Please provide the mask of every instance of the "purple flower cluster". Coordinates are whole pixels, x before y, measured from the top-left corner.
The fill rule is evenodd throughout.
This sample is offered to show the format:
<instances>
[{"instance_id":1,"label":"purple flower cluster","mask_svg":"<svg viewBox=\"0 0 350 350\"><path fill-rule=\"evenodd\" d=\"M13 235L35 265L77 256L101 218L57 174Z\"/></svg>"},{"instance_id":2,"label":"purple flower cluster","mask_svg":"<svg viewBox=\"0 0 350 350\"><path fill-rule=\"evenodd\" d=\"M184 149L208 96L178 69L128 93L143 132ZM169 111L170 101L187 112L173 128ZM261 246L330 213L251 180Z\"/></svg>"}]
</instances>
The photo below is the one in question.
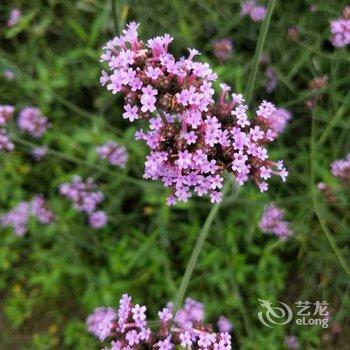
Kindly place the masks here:
<instances>
[{"instance_id":1,"label":"purple flower cluster","mask_svg":"<svg viewBox=\"0 0 350 350\"><path fill-rule=\"evenodd\" d=\"M13 150L14 149L14 145L11 140L5 128L10 119L13 117L14 111L14 107L10 105L0 105L0 151L9 152Z\"/></svg>"},{"instance_id":2,"label":"purple flower cluster","mask_svg":"<svg viewBox=\"0 0 350 350\"><path fill-rule=\"evenodd\" d=\"M16 25L19 21L22 15L21 10L17 8L13 8L10 13L10 15L8 19L7 24L8 27L12 27Z\"/></svg>"},{"instance_id":3,"label":"purple flower cluster","mask_svg":"<svg viewBox=\"0 0 350 350\"><path fill-rule=\"evenodd\" d=\"M343 13L343 17L334 20L330 22L331 40L333 46L338 47L342 47L346 46L350 44L350 6L348 6L344 9Z\"/></svg>"},{"instance_id":4,"label":"purple flower cluster","mask_svg":"<svg viewBox=\"0 0 350 350\"><path fill-rule=\"evenodd\" d=\"M267 10L265 6L260 5L259 6L255 0L247 0L242 3L241 8L241 16L248 16L250 17L252 21L256 22L263 21L265 17Z\"/></svg>"},{"instance_id":5,"label":"purple flower cluster","mask_svg":"<svg viewBox=\"0 0 350 350\"><path fill-rule=\"evenodd\" d=\"M268 66L265 71L264 73L265 75L265 80L264 84L266 91L266 92L271 93L275 91L277 87L278 83L277 75L276 74L272 67Z\"/></svg>"},{"instance_id":6,"label":"purple flower cluster","mask_svg":"<svg viewBox=\"0 0 350 350\"><path fill-rule=\"evenodd\" d=\"M21 130L28 133L32 136L36 138L40 138L47 130L51 125L49 122L47 117L43 116L41 112L38 108L32 107L25 107L19 114L18 121L18 125Z\"/></svg>"},{"instance_id":7,"label":"purple flower cluster","mask_svg":"<svg viewBox=\"0 0 350 350\"><path fill-rule=\"evenodd\" d=\"M267 179L274 175L279 175L284 181L287 173L282 161L276 163L268 160L267 150L264 145L274 140L277 135L270 125L277 111L272 104L265 101L258 107L253 121L248 119L248 108L242 95L229 93L230 89L227 85L221 84L222 91L218 99L214 102L214 90L212 84L217 78L207 63L196 62L194 59L198 52L189 48L189 57L176 60L168 51L168 46L174 39L168 34L151 39L145 44L138 39L138 24L130 23L120 37L116 37L105 46L100 60L108 63L110 73L102 72L101 81L113 94L124 92L125 102L123 117L130 120L145 119L149 120L149 129L136 131L135 139L145 141L150 149L150 154L146 157L144 177L148 179L161 180L165 186L171 188L172 192L167 201L170 206L179 201L187 202L194 192L199 196L210 195L211 202L218 202L222 200L223 175L226 170L234 175L238 183L242 185L249 179L253 180L262 192L268 189Z\"/></svg>"},{"instance_id":8,"label":"purple flower cluster","mask_svg":"<svg viewBox=\"0 0 350 350\"><path fill-rule=\"evenodd\" d=\"M293 350L297 350L299 347L298 338L295 336L286 336L284 340L284 343L287 349Z\"/></svg>"},{"instance_id":9,"label":"purple flower cluster","mask_svg":"<svg viewBox=\"0 0 350 350\"><path fill-rule=\"evenodd\" d=\"M276 108L276 111L274 117L271 122L271 127L278 135L282 133L285 129L288 123L292 117L292 115L290 111L284 108Z\"/></svg>"},{"instance_id":10,"label":"purple flower cluster","mask_svg":"<svg viewBox=\"0 0 350 350\"><path fill-rule=\"evenodd\" d=\"M287 238L293 234L293 231L289 228L289 224L284 219L284 211L276 206L272 203L266 206L262 217L259 224L260 229L265 233L271 233L283 240L287 239Z\"/></svg>"},{"instance_id":11,"label":"purple flower cluster","mask_svg":"<svg viewBox=\"0 0 350 350\"><path fill-rule=\"evenodd\" d=\"M186 348L226 350L231 349L231 336L226 332L214 333L210 325L202 324L203 312L203 305L191 299L186 300L185 310L179 310L174 319L170 307L163 308L158 314L160 321L159 330L151 331L145 314L147 307L133 304L131 298L125 293L120 300L118 311L108 308L98 308L87 318L87 326L90 332L97 336L102 341L109 337L111 340L111 345L110 350L135 349L149 349L170 350L176 348ZM178 315L180 311L181 316Z\"/></svg>"},{"instance_id":12,"label":"purple flower cluster","mask_svg":"<svg viewBox=\"0 0 350 350\"><path fill-rule=\"evenodd\" d=\"M350 186L350 152L344 159L340 159L335 161L331 164L331 171L334 176L341 179L345 184L349 184Z\"/></svg>"},{"instance_id":13,"label":"purple flower cluster","mask_svg":"<svg viewBox=\"0 0 350 350\"><path fill-rule=\"evenodd\" d=\"M11 81L15 79L16 77L15 73L13 71L9 70L5 70L3 74L6 80Z\"/></svg>"},{"instance_id":14,"label":"purple flower cluster","mask_svg":"<svg viewBox=\"0 0 350 350\"><path fill-rule=\"evenodd\" d=\"M101 159L106 159L111 165L116 166L123 168L124 168L128 159L128 154L125 148L126 147L121 146L115 142L114 141L110 141L99 147L97 147L97 151Z\"/></svg>"},{"instance_id":15,"label":"purple flower cluster","mask_svg":"<svg viewBox=\"0 0 350 350\"><path fill-rule=\"evenodd\" d=\"M223 316L220 316L220 317L217 323L217 326L220 332L225 332L230 333L232 331L233 327L233 326L230 320Z\"/></svg>"},{"instance_id":16,"label":"purple flower cluster","mask_svg":"<svg viewBox=\"0 0 350 350\"><path fill-rule=\"evenodd\" d=\"M184 307L176 312L174 319L178 325L180 325L182 328L193 327L195 323L204 321L204 305L201 303L191 298L186 298L185 300ZM171 302L167 304L167 308L171 313L173 308L173 304Z\"/></svg>"},{"instance_id":17,"label":"purple flower cluster","mask_svg":"<svg viewBox=\"0 0 350 350\"><path fill-rule=\"evenodd\" d=\"M7 213L0 218L0 225L3 227L13 227L14 231L17 236L23 236L27 231L29 218L32 216L36 218L41 224L47 224L51 223L54 219L54 214L48 208L45 200L42 195L37 195L29 202L25 201L21 202L15 207Z\"/></svg>"},{"instance_id":18,"label":"purple flower cluster","mask_svg":"<svg viewBox=\"0 0 350 350\"><path fill-rule=\"evenodd\" d=\"M224 38L214 41L213 46L213 51L214 55L218 58L220 62L223 62L228 60L231 58L233 49L233 45L231 40L227 38Z\"/></svg>"},{"instance_id":19,"label":"purple flower cluster","mask_svg":"<svg viewBox=\"0 0 350 350\"><path fill-rule=\"evenodd\" d=\"M113 322L117 319L117 312L113 308L109 307L99 307L94 310L92 314L89 315L86 321L88 331L97 337L102 337L103 339L110 334ZM108 330L106 336L105 334L106 330Z\"/></svg>"},{"instance_id":20,"label":"purple flower cluster","mask_svg":"<svg viewBox=\"0 0 350 350\"><path fill-rule=\"evenodd\" d=\"M97 187L92 178L88 178L85 182L78 176L75 176L70 183L64 183L60 185L60 194L69 199L73 204L74 208L80 212L85 212L89 217L89 223L92 228L99 228L104 227L107 221L107 215L102 211L97 211L97 206L101 203L104 198L103 192L97 190Z\"/></svg>"},{"instance_id":21,"label":"purple flower cluster","mask_svg":"<svg viewBox=\"0 0 350 350\"><path fill-rule=\"evenodd\" d=\"M6 126L9 120L13 117L14 111L14 107L11 105L0 105L0 127L2 127Z\"/></svg>"},{"instance_id":22,"label":"purple flower cluster","mask_svg":"<svg viewBox=\"0 0 350 350\"><path fill-rule=\"evenodd\" d=\"M10 152L14 149L14 145L10 138L5 129L0 128L0 152L2 151L6 152Z\"/></svg>"},{"instance_id":23,"label":"purple flower cluster","mask_svg":"<svg viewBox=\"0 0 350 350\"><path fill-rule=\"evenodd\" d=\"M40 146L33 148L31 154L34 159L38 161L40 160L47 155L48 151L48 148L45 144L44 146Z\"/></svg>"}]
</instances>

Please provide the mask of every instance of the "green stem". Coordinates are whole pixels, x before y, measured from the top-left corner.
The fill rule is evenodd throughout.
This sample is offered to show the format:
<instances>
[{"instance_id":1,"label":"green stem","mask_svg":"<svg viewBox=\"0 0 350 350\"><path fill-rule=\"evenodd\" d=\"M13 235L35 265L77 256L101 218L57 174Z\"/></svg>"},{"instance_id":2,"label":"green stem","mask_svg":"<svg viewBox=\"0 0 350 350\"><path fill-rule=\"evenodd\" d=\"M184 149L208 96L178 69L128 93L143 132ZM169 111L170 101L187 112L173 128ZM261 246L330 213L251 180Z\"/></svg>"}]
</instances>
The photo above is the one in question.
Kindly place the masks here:
<instances>
[{"instance_id":1,"label":"green stem","mask_svg":"<svg viewBox=\"0 0 350 350\"><path fill-rule=\"evenodd\" d=\"M139 180L116 172L105 168L101 166L93 164L87 162L82 159L72 156L70 156L64 153L48 148L47 153L69 162L84 166L88 168L96 170L100 172L114 177L118 177L124 180L124 181L141 185L149 186L150 182ZM34 148L40 146L34 143L22 139L11 134L11 139L17 143L27 147Z\"/></svg>"},{"instance_id":2,"label":"green stem","mask_svg":"<svg viewBox=\"0 0 350 350\"><path fill-rule=\"evenodd\" d=\"M213 205L203 225L188 263L181 281L180 287L175 297L173 312L174 316L182 303L191 278L201 250L214 220L222 203L220 202ZM252 95L258 67L264 44L268 30L273 11L277 0L269 0L267 11L258 40L257 46L253 61L253 69L250 75L247 87L246 99L248 103L250 102ZM224 196L231 182L232 178L231 178L226 183L223 189L223 194Z\"/></svg>"},{"instance_id":3,"label":"green stem","mask_svg":"<svg viewBox=\"0 0 350 350\"><path fill-rule=\"evenodd\" d=\"M262 25L257 44L252 63L252 69L249 76L246 90L245 95L247 103L250 103L252 96L258 68L263 50L264 45L266 37L269 27L274 8L277 0L269 0L268 5L267 12Z\"/></svg>"},{"instance_id":4,"label":"green stem","mask_svg":"<svg viewBox=\"0 0 350 350\"><path fill-rule=\"evenodd\" d=\"M314 167L314 163L316 155L316 146L314 134L315 134L315 111L313 111L312 116L312 120L310 140L310 149L311 147L310 156L310 179L311 185L310 183L312 194L313 201L313 205L315 212L316 216L323 231L339 262L346 274L350 277L350 268L345 260L341 251L337 245L336 241L328 227L320 210L319 203L317 200L317 196L315 184Z\"/></svg>"},{"instance_id":5,"label":"green stem","mask_svg":"<svg viewBox=\"0 0 350 350\"><path fill-rule=\"evenodd\" d=\"M117 0L111 0L111 9L112 15L115 31L118 35L119 32L118 23L117 12L116 5L115 1Z\"/></svg>"},{"instance_id":6,"label":"green stem","mask_svg":"<svg viewBox=\"0 0 350 350\"><path fill-rule=\"evenodd\" d=\"M186 269L181 281L180 287L176 295L174 303L173 312L174 316L182 303L188 286L194 269L198 259L201 250L209 231L214 220L222 203L223 202L219 202L212 206L201 230L196 242L190 258L187 264ZM231 183L232 177L226 183L223 189L223 197L228 189Z\"/></svg>"},{"instance_id":7,"label":"green stem","mask_svg":"<svg viewBox=\"0 0 350 350\"><path fill-rule=\"evenodd\" d=\"M0 52L0 63L5 66L9 68L15 72L17 76L21 76L24 79L31 82L37 89L41 90L50 94L54 100L73 111L75 113L85 118L90 120L90 121L94 119L99 118L103 119L103 116L99 115L86 111L65 98L61 96L56 92L53 91L48 87L35 80L29 75L11 62ZM114 132L121 135L120 129L119 131L115 126L111 125L108 121L104 119L104 121L109 128Z\"/></svg>"}]
</instances>

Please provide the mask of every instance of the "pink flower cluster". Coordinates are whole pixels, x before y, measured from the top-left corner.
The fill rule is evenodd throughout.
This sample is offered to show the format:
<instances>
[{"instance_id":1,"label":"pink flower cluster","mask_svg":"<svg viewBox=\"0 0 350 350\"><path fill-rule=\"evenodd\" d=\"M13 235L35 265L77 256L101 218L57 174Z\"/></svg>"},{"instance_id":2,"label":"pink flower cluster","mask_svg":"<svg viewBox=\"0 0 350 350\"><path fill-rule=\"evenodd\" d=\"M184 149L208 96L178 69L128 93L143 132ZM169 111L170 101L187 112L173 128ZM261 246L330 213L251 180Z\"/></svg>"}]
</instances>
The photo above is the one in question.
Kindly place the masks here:
<instances>
[{"instance_id":1,"label":"pink flower cluster","mask_svg":"<svg viewBox=\"0 0 350 350\"><path fill-rule=\"evenodd\" d=\"M34 159L38 161L45 157L47 155L48 151L48 148L45 144L44 146L40 146L33 148L31 154Z\"/></svg>"},{"instance_id":2,"label":"pink flower cluster","mask_svg":"<svg viewBox=\"0 0 350 350\"><path fill-rule=\"evenodd\" d=\"M137 30L138 24L130 23L120 36L107 43L100 60L108 63L110 73L102 71L101 84L114 93L123 92L125 96L125 103L123 117L130 120L145 119L149 121L149 130L138 130L135 136L137 140L144 140L150 149L150 154L146 157L144 177L148 179L161 180L165 186L171 188L172 192L167 201L170 206L179 201L187 202L194 192L199 196L209 195L212 203L222 200L223 175L226 170L235 176L237 182L242 185L249 179L253 180L262 192L268 189L267 179L274 175L279 175L284 181L287 173L282 161L276 163L268 160L267 150L264 146L275 139L277 135L270 125L277 111L272 104L265 101L256 109L254 121L248 119L248 108L242 95L229 93L230 87L221 83L222 92L216 102L214 98L213 81L217 80L217 76L210 68L208 64L195 61L197 50L189 49L189 55L176 60L168 51L168 46L174 39L168 34L148 40L146 44L139 40Z\"/></svg>"},{"instance_id":3,"label":"pink flower cluster","mask_svg":"<svg viewBox=\"0 0 350 350\"><path fill-rule=\"evenodd\" d=\"M271 233L283 240L287 239L287 238L293 234L293 231L289 228L289 224L284 219L284 211L275 206L273 202L270 205L266 206L262 217L259 224L260 229L265 233Z\"/></svg>"},{"instance_id":4,"label":"pink flower cluster","mask_svg":"<svg viewBox=\"0 0 350 350\"><path fill-rule=\"evenodd\" d=\"M13 117L14 111L14 107L11 105L0 105L0 127L2 127L6 126L9 120Z\"/></svg>"},{"instance_id":5,"label":"pink flower cluster","mask_svg":"<svg viewBox=\"0 0 350 350\"><path fill-rule=\"evenodd\" d=\"M10 119L13 117L14 111L14 107L10 105L0 105L0 152L2 151L9 152L13 150L14 149L14 145L11 140L5 128Z\"/></svg>"},{"instance_id":6,"label":"pink flower cluster","mask_svg":"<svg viewBox=\"0 0 350 350\"><path fill-rule=\"evenodd\" d=\"M350 6L348 6L344 9L343 13L343 17L334 20L330 22L331 40L333 46L338 47L342 47L346 46L350 44Z\"/></svg>"},{"instance_id":7,"label":"pink flower cluster","mask_svg":"<svg viewBox=\"0 0 350 350\"><path fill-rule=\"evenodd\" d=\"M339 178L344 182L347 184L350 184L350 152L344 159L340 159L335 161L331 164L331 171L334 176Z\"/></svg>"},{"instance_id":8,"label":"pink flower cluster","mask_svg":"<svg viewBox=\"0 0 350 350\"><path fill-rule=\"evenodd\" d=\"M102 341L109 337L111 340L111 345L110 350L135 349L149 349L170 350L176 348L184 348L227 350L231 349L231 336L226 332L214 333L210 325L202 324L203 313L202 305L191 299L186 300L185 310L179 310L174 319L170 307L163 308L158 314L160 321L159 329L152 331L149 326L145 313L147 308L138 304L133 304L131 298L125 293L120 300L119 305L119 309L116 311L110 308L98 308L87 318L87 326L90 332L97 336ZM181 311L181 317L176 316Z\"/></svg>"},{"instance_id":9,"label":"pink flower cluster","mask_svg":"<svg viewBox=\"0 0 350 350\"><path fill-rule=\"evenodd\" d=\"M220 316L220 317L217 323L217 326L220 332L225 332L230 333L232 331L233 327L233 326L230 320L223 316Z\"/></svg>"},{"instance_id":10,"label":"pink flower cluster","mask_svg":"<svg viewBox=\"0 0 350 350\"><path fill-rule=\"evenodd\" d=\"M104 339L110 334L112 327L113 323L117 318L117 313L115 309L110 307L99 307L92 311L94 312L87 317L86 323L88 331L97 337Z\"/></svg>"},{"instance_id":11,"label":"pink flower cluster","mask_svg":"<svg viewBox=\"0 0 350 350\"><path fill-rule=\"evenodd\" d=\"M233 45L231 40L227 38L224 38L214 41L213 46L213 52L216 57L222 62L229 60L231 58L233 49Z\"/></svg>"},{"instance_id":12,"label":"pink flower cluster","mask_svg":"<svg viewBox=\"0 0 350 350\"><path fill-rule=\"evenodd\" d=\"M97 147L97 152L99 155L101 159L106 159L111 165L116 166L123 168L124 168L128 159L128 154L125 148L113 141L110 141L99 147Z\"/></svg>"},{"instance_id":13,"label":"pink flower cluster","mask_svg":"<svg viewBox=\"0 0 350 350\"><path fill-rule=\"evenodd\" d=\"M103 192L97 190L97 187L92 178L88 178L85 182L78 176L75 176L70 183L64 183L60 185L60 194L72 201L74 208L80 212L85 212L89 217L89 223L92 228L100 228L106 225L107 219L105 212L96 210L99 203L101 203L104 198Z\"/></svg>"},{"instance_id":14,"label":"pink flower cluster","mask_svg":"<svg viewBox=\"0 0 350 350\"><path fill-rule=\"evenodd\" d=\"M296 336L286 336L284 340L284 345L285 345L287 349L293 350L297 350L299 348L299 344L298 339Z\"/></svg>"},{"instance_id":15,"label":"pink flower cluster","mask_svg":"<svg viewBox=\"0 0 350 350\"><path fill-rule=\"evenodd\" d=\"M43 116L41 112L38 108L34 107L25 107L19 114L18 121L18 125L21 130L27 132L32 136L36 138L40 138L47 130L51 125L49 122L47 117Z\"/></svg>"},{"instance_id":16,"label":"pink flower cluster","mask_svg":"<svg viewBox=\"0 0 350 350\"><path fill-rule=\"evenodd\" d=\"M10 13L10 15L8 19L7 24L8 27L12 27L16 25L19 21L22 15L21 10L17 8L13 8Z\"/></svg>"},{"instance_id":17,"label":"pink flower cluster","mask_svg":"<svg viewBox=\"0 0 350 350\"><path fill-rule=\"evenodd\" d=\"M36 218L41 224L47 224L51 223L54 219L54 214L48 208L45 200L42 195L37 195L29 202L25 201L21 202L14 208L0 218L0 225L3 227L13 227L14 231L17 236L23 236L27 231L29 218L32 216Z\"/></svg>"},{"instance_id":18,"label":"pink flower cluster","mask_svg":"<svg viewBox=\"0 0 350 350\"><path fill-rule=\"evenodd\" d=\"M4 76L7 81L11 81L15 79L16 77L15 73L13 71L9 70L5 70L3 73Z\"/></svg>"},{"instance_id":19,"label":"pink flower cluster","mask_svg":"<svg viewBox=\"0 0 350 350\"><path fill-rule=\"evenodd\" d=\"M278 135L282 133L285 129L288 123L292 117L292 115L290 111L284 108L276 108L276 111L274 117L271 121L271 127Z\"/></svg>"},{"instance_id":20,"label":"pink flower cluster","mask_svg":"<svg viewBox=\"0 0 350 350\"><path fill-rule=\"evenodd\" d=\"M256 22L263 21L265 17L267 10L265 6L260 5L259 6L255 0L247 0L242 3L241 8L241 16L248 16L250 17L252 21Z\"/></svg>"},{"instance_id":21,"label":"pink flower cluster","mask_svg":"<svg viewBox=\"0 0 350 350\"><path fill-rule=\"evenodd\" d=\"M276 74L272 67L268 66L265 71L264 73L265 75L265 80L264 84L266 91L266 92L271 93L275 91L277 87L278 83L278 79Z\"/></svg>"}]
</instances>

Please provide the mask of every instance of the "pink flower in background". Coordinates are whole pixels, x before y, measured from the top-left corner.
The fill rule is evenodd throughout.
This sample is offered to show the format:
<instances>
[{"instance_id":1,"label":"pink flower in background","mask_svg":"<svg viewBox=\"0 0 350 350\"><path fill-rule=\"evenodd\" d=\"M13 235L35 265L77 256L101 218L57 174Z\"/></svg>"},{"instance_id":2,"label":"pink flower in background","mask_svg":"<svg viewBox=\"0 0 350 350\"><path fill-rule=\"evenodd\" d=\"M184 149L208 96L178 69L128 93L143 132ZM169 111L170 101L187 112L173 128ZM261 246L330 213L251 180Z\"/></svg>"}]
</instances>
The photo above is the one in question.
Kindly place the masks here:
<instances>
[{"instance_id":1,"label":"pink flower in background","mask_svg":"<svg viewBox=\"0 0 350 350\"><path fill-rule=\"evenodd\" d=\"M32 216L36 218L41 224L47 224L51 223L54 219L54 214L48 209L47 204L42 195L37 195L29 202L25 201L21 202L15 207L4 215L0 217L0 225L3 227L12 227L14 231L17 236L23 236L27 231L29 218Z\"/></svg>"},{"instance_id":2,"label":"pink flower in background","mask_svg":"<svg viewBox=\"0 0 350 350\"><path fill-rule=\"evenodd\" d=\"M102 211L97 211L97 206L103 201L104 197L103 193L97 190L97 187L92 178L88 178L85 182L78 176L74 176L71 182L64 183L60 185L60 194L67 198L72 202L75 209L80 212L85 212L89 217L89 223L92 228L99 228L105 225L107 221L106 214Z\"/></svg>"},{"instance_id":3,"label":"pink flower in background","mask_svg":"<svg viewBox=\"0 0 350 350\"><path fill-rule=\"evenodd\" d=\"M14 107L11 105L0 105L0 152L10 152L14 149L14 145L12 141L5 128L10 119L13 117L14 111Z\"/></svg>"},{"instance_id":4,"label":"pink flower in background","mask_svg":"<svg viewBox=\"0 0 350 350\"><path fill-rule=\"evenodd\" d=\"M350 184L350 153L343 159L335 160L331 165L331 171L334 176L340 179L346 184Z\"/></svg>"},{"instance_id":5,"label":"pink flower in background","mask_svg":"<svg viewBox=\"0 0 350 350\"><path fill-rule=\"evenodd\" d=\"M51 125L49 122L47 117L43 116L41 112L38 108L32 107L25 107L19 114L18 121L18 125L21 130L28 133L35 138L39 138L43 136L43 135Z\"/></svg>"},{"instance_id":6,"label":"pink flower in background","mask_svg":"<svg viewBox=\"0 0 350 350\"><path fill-rule=\"evenodd\" d=\"M266 92L271 93L275 91L277 87L278 83L278 79L276 74L272 67L268 66L270 67L267 67L264 74L265 74L265 79L266 77L264 84L266 91Z\"/></svg>"},{"instance_id":7,"label":"pink flower in background","mask_svg":"<svg viewBox=\"0 0 350 350\"><path fill-rule=\"evenodd\" d=\"M10 138L5 129L0 128L0 152L10 152L14 149L14 145Z\"/></svg>"},{"instance_id":8,"label":"pink flower in background","mask_svg":"<svg viewBox=\"0 0 350 350\"><path fill-rule=\"evenodd\" d=\"M5 70L3 74L6 79L6 80L11 81L15 79L16 77L15 73L13 71L9 70Z\"/></svg>"},{"instance_id":9,"label":"pink flower in background","mask_svg":"<svg viewBox=\"0 0 350 350\"><path fill-rule=\"evenodd\" d=\"M330 22L331 40L333 46L338 47L342 47L346 46L350 44L350 6L346 6L343 12L343 17L334 20Z\"/></svg>"},{"instance_id":10,"label":"pink flower in background","mask_svg":"<svg viewBox=\"0 0 350 350\"><path fill-rule=\"evenodd\" d=\"M45 157L47 155L48 151L48 147L45 145L43 146L41 146L33 148L31 154L34 159L38 161Z\"/></svg>"},{"instance_id":11,"label":"pink flower in background","mask_svg":"<svg viewBox=\"0 0 350 350\"><path fill-rule=\"evenodd\" d=\"M241 5L241 16L248 16L255 22L263 21L265 17L267 10L265 6L260 5L259 6L255 0L246 0L248 1L244 1Z\"/></svg>"},{"instance_id":12,"label":"pink flower in background","mask_svg":"<svg viewBox=\"0 0 350 350\"><path fill-rule=\"evenodd\" d=\"M111 165L116 166L123 168L125 168L126 163L128 159L128 154L125 148L126 147L121 146L115 142L113 141L109 141L103 145L99 147L97 147L97 152L99 155L101 159L106 159Z\"/></svg>"},{"instance_id":13,"label":"pink flower in background","mask_svg":"<svg viewBox=\"0 0 350 350\"><path fill-rule=\"evenodd\" d=\"M285 129L288 123L292 117L292 115L290 111L284 108L276 108L274 115L271 120L271 129L277 133L278 134L282 133Z\"/></svg>"},{"instance_id":14,"label":"pink flower in background","mask_svg":"<svg viewBox=\"0 0 350 350\"><path fill-rule=\"evenodd\" d=\"M220 332L225 332L230 333L232 331L233 327L233 326L230 320L223 316L220 316L220 317L217 323L218 328Z\"/></svg>"},{"instance_id":15,"label":"pink flower in background","mask_svg":"<svg viewBox=\"0 0 350 350\"><path fill-rule=\"evenodd\" d=\"M13 116L14 112L14 107L11 105L0 105L0 127L4 127Z\"/></svg>"},{"instance_id":16,"label":"pink flower in background","mask_svg":"<svg viewBox=\"0 0 350 350\"><path fill-rule=\"evenodd\" d=\"M350 44L350 19L338 19L332 21L330 26L332 35L331 40L333 46L338 47L342 47L346 46Z\"/></svg>"},{"instance_id":17,"label":"pink flower in background","mask_svg":"<svg viewBox=\"0 0 350 350\"><path fill-rule=\"evenodd\" d=\"M42 195L38 195L34 197L30 203L30 209L31 215L35 216L41 224L48 224L54 220L54 214L48 208L45 200Z\"/></svg>"},{"instance_id":18,"label":"pink flower in background","mask_svg":"<svg viewBox=\"0 0 350 350\"><path fill-rule=\"evenodd\" d=\"M12 27L16 25L19 21L20 20L22 15L21 10L17 8L13 8L10 13L10 15L8 19L7 24L8 27Z\"/></svg>"},{"instance_id":19,"label":"pink flower in background","mask_svg":"<svg viewBox=\"0 0 350 350\"><path fill-rule=\"evenodd\" d=\"M160 323L159 329L151 329L145 313L147 308L138 304L134 305L131 298L125 293L120 300L118 310L100 307L96 309L87 319L87 326L89 331L102 340L110 338L112 349L161 349L168 350L178 348L204 348L210 350L231 350L231 338L228 332L221 331L218 333L213 332L210 325L203 324L204 312L203 305L193 299L187 298L183 309L178 310L173 322L172 319L171 305L158 312Z\"/></svg>"},{"instance_id":20,"label":"pink flower in background","mask_svg":"<svg viewBox=\"0 0 350 350\"><path fill-rule=\"evenodd\" d=\"M311 13L315 13L317 10L318 9L317 4L311 4L309 8Z\"/></svg>"},{"instance_id":21,"label":"pink flower in background","mask_svg":"<svg viewBox=\"0 0 350 350\"><path fill-rule=\"evenodd\" d=\"M208 64L196 61L197 51L189 48L189 55L178 60L168 52L169 45L174 39L167 34L149 40L146 44L138 40L137 23L130 23L121 36L115 38L106 44L100 60L108 64L110 72L102 71L102 85L106 84L109 91L115 92L122 91L125 96L125 103L123 117L130 120L143 119L148 121L148 129L138 130L134 137L138 140L143 140L151 150L146 158L144 178L161 181L172 191L166 203L172 205L179 201L187 202L193 194L200 196L208 195L212 203L222 201L221 191L224 172L229 171L241 186L251 178L262 192L268 190L268 183L260 176L262 166L270 170L270 175L279 175L284 181L287 173L281 162L276 163L269 160L265 146L276 138L277 134L272 128L271 124L276 109L272 104L265 101L259 106L254 119L248 121L247 106L242 95L229 93L230 87L225 84L221 84L222 91L218 98L214 99L213 81L217 80L217 75L213 72ZM253 133L259 131L258 136Z\"/></svg>"},{"instance_id":22,"label":"pink flower in background","mask_svg":"<svg viewBox=\"0 0 350 350\"><path fill-rule=\"evenodd\" d=\"M293 350L297 350L299 347L298 338L295 336L286 336L284 340L284 343L287 348L288 349Z\"/></svg>"},{"instance_id":23,"label":"pink flower in background","mask_svg":"<svg viewBox=\"0 0 350 350\"><path fill-rule=\"evenodd\" d=\"M109 307L99 307L94 310L92 314L87 317L86 324L89 332L102 340L104 340L109 334L113 326L113 321L117 320L117 312L113 308Z\"/></svg>"},{"instance_id":24,"label":"pink flower in background","mask_svg":"<svg viewBox=\"0 0 350 350\"><path fill-rule=\"evenodd\" d=\"M96 211L89 216L89 224L91 227L96 229L101 228L105 226L107 222L107 216L104 211Z\"/></svg>"},{"instance_id":25,"label":"pink flower in background","mask_svg":"<svg viewBox=\"0 0 350 350\"><path fill-rule=\"evenodd\" d=\"M284 220L284 211L275 206L274 203L272 203L266 206L262 217L259 224L260 229L265 233L273 234L283 240L287 239L287 238L293 234L293 232L289 227L288 222Z\"/></svg>"},{"instance_id":26,"label":"pink flower in background","mask_svg":"<svg viewBox=\"0 0 350 350\"><path fill-rule=\"evenodd\" d=\"M216 57L221 61L223 62L228 60L231 58L233 50L233 45L231 40L227 38L223 38L215 41L214 40L213 47L213 52Z\"/></svg>"}]
</instances>

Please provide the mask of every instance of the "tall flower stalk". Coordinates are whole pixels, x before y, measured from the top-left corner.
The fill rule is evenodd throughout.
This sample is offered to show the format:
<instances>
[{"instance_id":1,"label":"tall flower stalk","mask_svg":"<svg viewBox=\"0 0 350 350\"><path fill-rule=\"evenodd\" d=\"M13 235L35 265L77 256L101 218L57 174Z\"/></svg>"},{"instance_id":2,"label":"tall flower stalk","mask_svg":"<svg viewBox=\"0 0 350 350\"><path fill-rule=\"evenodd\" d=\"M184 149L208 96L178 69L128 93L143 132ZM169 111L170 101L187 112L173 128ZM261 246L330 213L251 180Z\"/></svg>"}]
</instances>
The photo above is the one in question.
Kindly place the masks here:
<instances>
[{"instance_id":1,"label":"tall flower stalk","mask_svg":"<svg viewBox=\"0 0 350 350\"><path fill-rule=\"evenodd\" d=\"M180 287L175 297L174 312L180 308L183 302L185 294L187 289L199 256L201 250L215 218L220 209L221 203L217 203L212 206L204 223L200 232L183 276L181 282ZM249 103L251 99L257 71L270 22L276 2L276 0L269 0L267 12L262 27L259 37L253 61L252 71L248 81L248 84L246 89L247 93L247 102ZM226 192L229 183L226 184L223 192Z\"/></svg>"}]
</instances>

